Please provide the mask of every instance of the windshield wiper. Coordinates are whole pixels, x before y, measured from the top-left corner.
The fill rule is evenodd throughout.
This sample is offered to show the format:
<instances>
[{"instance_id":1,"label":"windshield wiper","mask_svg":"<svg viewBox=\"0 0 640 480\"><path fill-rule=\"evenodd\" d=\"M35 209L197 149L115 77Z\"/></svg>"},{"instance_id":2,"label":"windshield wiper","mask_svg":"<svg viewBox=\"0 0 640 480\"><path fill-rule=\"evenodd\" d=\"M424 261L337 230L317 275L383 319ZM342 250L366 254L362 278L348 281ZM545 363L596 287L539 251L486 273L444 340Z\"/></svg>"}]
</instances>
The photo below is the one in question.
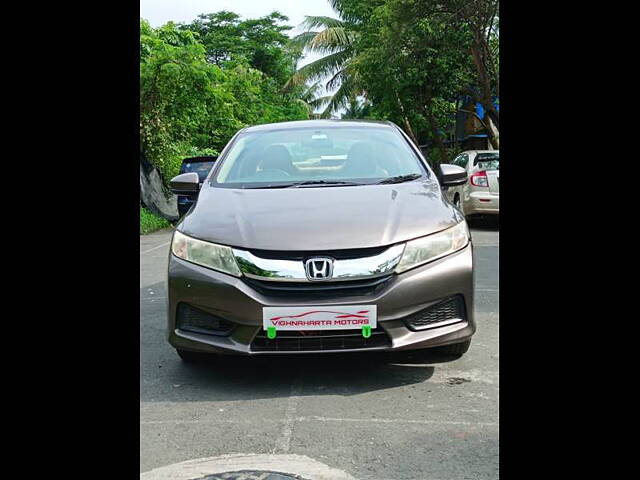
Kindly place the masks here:
<instances>
[{"instance_id":1,"label":"windshield wiper","mask_svg":"<svg viewBox=\"0 0 640 480\"><path fill-rule=\"evenodd\" d=\"M423 175L419 174L410 174L406 175L401 175L387 178L376 183L381 184L389 184L406 182L420 178Z\"/></svg>"},{"instance_id":2,"label":"windshield wiper","mask_svg":"<svg viewBox=\"0 0 640 480\"><path fill-rule=\"evenodd\" d=\"M266 189L289 188L296 188L302 186L312 185L341 186L347 185L350 186L360 185L364 185L364 184L345 181L338 181L316 180L309 180L300 182L280 184L271 184L259 186L242 187L248 189Z\"/></svg>"},{"instance_id":3,"label":"windshield wiper","mask_svg":"<svg viewBox=\"0 0 640 480\"><path fill-rule=\"evenodd\" d=\"M269 184L271 185L253 186L249 186L241 187L244 189L272 189L283 188L287 188L292 185L290 184Z\"/></svg>"},{"instance_id":4,"label":"windshield wiper","mask_svg":"<svg viewBox=\"0 0 640 480\"><path fill-rule=\"evenodd\" d=\"M326 186L335 185L347 185L351 186L360 185L364 185L364 184L346 181L338 181L316 180L311 180L307 181L299 182L288 185L286 187L296 187L311 185L328 185Z\"/></svg>"}]
</instances>

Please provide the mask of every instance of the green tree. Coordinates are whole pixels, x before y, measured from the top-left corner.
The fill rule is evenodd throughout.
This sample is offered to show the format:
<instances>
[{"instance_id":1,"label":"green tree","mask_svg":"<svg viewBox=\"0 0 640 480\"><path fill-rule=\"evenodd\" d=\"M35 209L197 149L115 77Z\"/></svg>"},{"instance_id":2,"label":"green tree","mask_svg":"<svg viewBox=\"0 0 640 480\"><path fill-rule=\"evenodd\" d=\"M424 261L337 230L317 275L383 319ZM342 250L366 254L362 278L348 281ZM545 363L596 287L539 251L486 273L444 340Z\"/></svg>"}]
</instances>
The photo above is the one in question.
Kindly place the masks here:
<instances>
[{"instance_id":1,"label":"green tree","mask_svg":"<svg viewBox=\"0 0 640 480\"><path fill-rule=\"evenodd\" d=\"M324 113L344 107L360 94L371 103L370 115L395 120L418 145L421 139L435 145L438 153L434 162L445 161L449 155L442 137L453 128L458 99L465 94L484 105L487 112L486 123L492 144L498 149L498 112L492 101L498 94L498 56L499 34L498 0L329 0L341 18L308 17L304 25L308 29L293 41L308 51L324 53L323 57L299 69L288 84L297 84L329 78L327 85L329 90L338 88Z\"/></svg>"},{"instance_id":2,"label":"green tree","mask_svg":"<svg viewBox=\"0 0 640 480\"><path fill-rule=\"evenodd\" d=\"M359 33L359 28L366 11L381 0L372 0L368 2L360 2L356 5L338 0L330 0L331 5L344 19L321 16L306 16L302 26L307 30L294 38L292 43L308 52L319 53L324 56L298 69L289 81L286 86L299 85L311 81L326 80L325 88L329 91L334 91L330 98L322 115L325 117L346 105L349 99L362 93L363 85L359 79L358 71L353 63L355 55L355 46Z\"/></svg>"},{"instance_id":3,"label":"green tree","mask_svg":"<svg viewBox=\"0 0 640 480\"><path fill-rule=\"evenodd\" d=\"M320 81L316 81L300 90L299 98L299 102L305 106L311 118L323 118L323 112L319 113L315 113L318 109L322 109L331 99L332 95L323 95L323 87Z\"/></svg>"},{"instance_id":4,"label":"green tree","mask_svg":"<svg viewBox=\"0 0 640 480\"><path fill-rule=\"evenodd\" d=\"M398 0L415 17L434 23L446 25L458 34L455 42L448 47L465 54L460 59L460 68L465 70L469 79L459 85L460 94L468 95L475 101L481 103L488 115L483 122L487 128L490 140L495 148L499 148L499 112L494 103L494 98L499 96L499 0L424 0L417 2Z\"/></svg>"},{"instance_id":5,"label":"green tree","mask_svg":"<svg viewBox=\"0 0 640 480\"><path fill-rule=\"evenodd\" d=\"M345 110L341 118L344 119L362 119L366 118L370 115L371 107L370 102L366 99L355 96L351 96L348 100Z\"/></svg>"},{"instance_id":6,"label":"green tree","mask_svg":"<svg viewBox=\"0 0 640 480\"><path fill-rule=\"evenodd\" d=\"M499 149L499 112L493 101L494 96L499 96L499 0L454 0L449 12L455 20L458 25L466 30L471 38L469 49L474 68L476 88L470 87L467 92L478 102L482 104L487 114L485 123L494 148Z\"/></svg>"},{"instance_id":7,"label":"green tree","mask_svg":"<svg viewBox=\"0 0 640 480\"><path fill-rule=\"evenodd\" d=\"M166 181L177 173L182 158L199 153L219 152L237 130L247 125L309 118L308 110L293 93L281 93L281 84L278 80L251 66L246 56L241 55L227 60L219 65L209 62L209 56L197 33L169 23L155 30L145 21L141 19L140 60L140 152L159 169Z\"/></svg>"},{"instance_id":8,"label":"green tree","mask_svg":"<svg viewBox=\"0 0 640 480\"><path fill-rule=\"evenodd\" d=\"M229 61L239 62L244 61L253 68L261 71L266 75L274 79L283 84L294 70L296 61L300 54L300 49L289 48L289 38L285 33L293 27L281 24L289 19L277 11L258 19L242 20L240 16L232 12L226 11L219 12L199 15L197 19L190 23L181 25L181 29L196 33L199 40L205 48L208 61L222 67Z\"/></svg>"},{"instance_id":9,"label":"green tree","mask_svg":"<svg viewBox=\"0 0 640 480\"><path fill-rule=\"evenodd\" d=\"M227 138L240 124L234 117L230 107L234 99L224 88L225 75L219 68L206 62L202 45L198 43L192 33L177 30L173 24L168 24L158 29L151 29L147 22L141 21L140 103L140 133L142 153L167 177L176 171L175 160L181 145L199 143L203 147L218 146L223 138Z\"/></svg>"},{"instance_id":10,"label":"green tree","mask_svg":"<svg viewBox=\"0 0 640 480\"><path fill-rule=\"evenodd\" d=\"M468 70L461 67L467 55L458 46L463 34L439 19L416 15L421 0L387 0L385 4L373 9L366 23L366 28L362 28L356 49L357 53L355 60L361 79L366 85L367 98L373 103L373 111L376 115L393 120L401 125L417 145L422 137L435 145L438 155L433 157L434 163L447 161L448 153L443 141L443 134L451 127L455 112L455 102L460 86L468 83Z\"/></svg>"}]
</instances>

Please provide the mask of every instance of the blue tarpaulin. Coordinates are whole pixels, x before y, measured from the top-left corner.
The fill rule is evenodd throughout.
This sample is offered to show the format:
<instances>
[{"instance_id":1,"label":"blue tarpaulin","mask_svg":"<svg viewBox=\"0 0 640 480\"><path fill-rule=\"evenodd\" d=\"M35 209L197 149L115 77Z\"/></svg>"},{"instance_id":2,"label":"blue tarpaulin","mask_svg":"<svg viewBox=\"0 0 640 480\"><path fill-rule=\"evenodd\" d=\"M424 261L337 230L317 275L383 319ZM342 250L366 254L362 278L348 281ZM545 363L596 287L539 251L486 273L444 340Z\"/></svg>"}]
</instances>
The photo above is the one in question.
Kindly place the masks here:
<instances>
[{"instance_id":1,"label":"blue tarpaulin","mask_svg":"<svg viewBox=\"0 0 640 480\"><path fill-rule=\"evenodd\" d=\"M485 114L485 110L481 103L477 102L476 103L476 114L482 119L484 119ZM493 100L493 104L496 110L499 111L499 99L495 97L491 100Z\"/></svg>"},{"instance_id":2,"label":"blue tarpaulin","mask_svg":"<svg viewBox=\"0 0 640 480\"><path fill-rule=\"evenodd\" d=\"M475 137L487 137L487 134L465 135L465 122L468 114L459 110L456 115L456 135L457 141L463 141L468 138ZM486 113L485 109L479 102L475 102L475 112L480 119L484 120ZM496 110L499 111L499 98L494 96L493 99L493 104ZM469 96L461 98L463 105L468 105L468 102L472 102L471 98Z\"/></svg>"}]
</instances>

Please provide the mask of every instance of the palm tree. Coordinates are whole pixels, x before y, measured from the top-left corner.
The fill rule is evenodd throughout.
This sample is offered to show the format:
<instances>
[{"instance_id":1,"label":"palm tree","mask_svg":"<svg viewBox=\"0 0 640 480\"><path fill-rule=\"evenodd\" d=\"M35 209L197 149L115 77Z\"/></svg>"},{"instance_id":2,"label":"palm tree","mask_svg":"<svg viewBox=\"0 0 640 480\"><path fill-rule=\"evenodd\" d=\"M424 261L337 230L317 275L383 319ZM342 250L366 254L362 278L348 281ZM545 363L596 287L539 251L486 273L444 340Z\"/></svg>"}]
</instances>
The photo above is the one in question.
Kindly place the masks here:
<instances>
[{"instance_id":1,"label":"palm tree","mask_svg":"<svg viewBox=\"0 0 640 480\"><path fill-rule=\"evenodd\" d=\"M349 98L346 107L345 111L342 115L342 119L360 119L365 118L369 115L370 107L370 103L365 99L361 99L354 95Z\"/></svg>"},{"instance_id":2,"label":"palm tree","mask_svg":"<svg viewBox=\"0 0 640 480\"><path fill-rule=\"evenodd\" d=\"M312 118L323 118L324 112L320 113L314 113L320 108L324 107L331 99L331 95L325 96L321 96L322 90L321 82L317 81L306 87L299 95L298 100L299 102L303 103L308 110L309 116Z\"/></svg>"},{"instance_id":3,"label":"palm tree","mask_svg":"<svg viewBox=\"0 0 640 480\"><path fill-rule=\"evenodd\" d=\"M292 39L293 44L302 47L308 51L324 54L323 57L300 68L287 83L285 87L304 84L309 81L320 81L330 76L325 86L328 91L337 89L326 103L326 107L321 115L326 118L334 111L346 105L350 97L360 94L362 90L359 86L357 74L353 66L355 31L353 22L324 16L306 16L302 26L307 30ZM339 3L334 1L332 5L336 8Z\"/></svg>"}]
</instances>

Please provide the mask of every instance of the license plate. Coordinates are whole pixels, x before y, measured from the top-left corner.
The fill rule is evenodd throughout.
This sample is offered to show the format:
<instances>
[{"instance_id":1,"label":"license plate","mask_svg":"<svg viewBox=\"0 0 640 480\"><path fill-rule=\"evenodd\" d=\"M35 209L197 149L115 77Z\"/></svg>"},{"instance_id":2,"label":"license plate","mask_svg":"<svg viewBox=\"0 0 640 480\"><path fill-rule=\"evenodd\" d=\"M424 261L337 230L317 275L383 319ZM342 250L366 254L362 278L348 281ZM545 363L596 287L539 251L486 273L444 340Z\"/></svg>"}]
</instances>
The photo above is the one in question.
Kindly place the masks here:
<instances>
[{"instance_id":1,"label":"license plate","mask_svg":"<svg viewBox=\"0 0 640 480\"><path fill-rule=\"evenodd\" d=\"M269 326L281 331L288 330L327 330L346 329L361 330L363 326L370 326L373 330L377 324L377 305L342 305L338 306L284 307L263 307L263 329L267 330Z\"/></svg>"}]
</instances>

